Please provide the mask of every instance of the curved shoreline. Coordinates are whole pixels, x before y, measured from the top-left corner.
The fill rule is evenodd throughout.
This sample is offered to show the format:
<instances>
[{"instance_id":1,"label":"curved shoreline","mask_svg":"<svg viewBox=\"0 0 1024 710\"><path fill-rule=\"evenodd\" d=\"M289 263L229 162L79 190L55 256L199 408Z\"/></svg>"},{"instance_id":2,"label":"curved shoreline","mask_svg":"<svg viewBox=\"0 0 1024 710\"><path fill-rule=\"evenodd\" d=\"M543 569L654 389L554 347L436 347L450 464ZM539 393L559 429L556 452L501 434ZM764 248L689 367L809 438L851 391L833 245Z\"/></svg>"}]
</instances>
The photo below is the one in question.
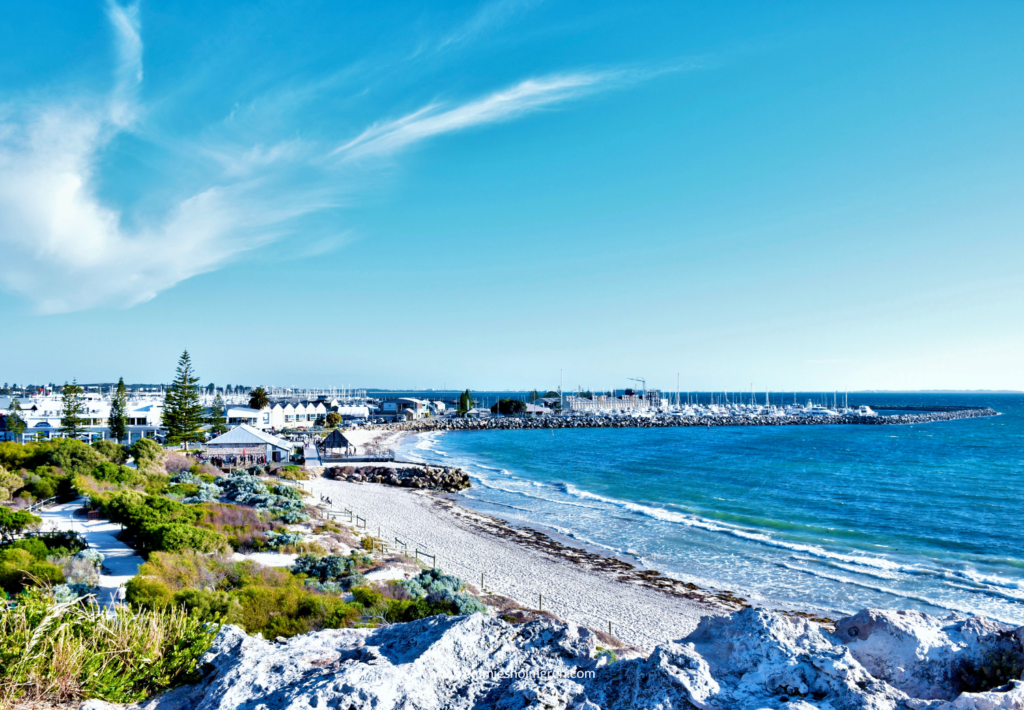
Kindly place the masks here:
<instances>
[{"instance_id":1,"label":"curved shoreline","mask_svg":"<svg viewBox=\"0 0 1024 710\"><path fill-rule=\"evenodd\" d=\"M887 411L904 411L909 413L869 417L854 415L805 417L788 415L775 417L736 416L712 417L708 416L690 417L671 414L646 417L582 415L553 415L536 417L432 418L403 422L376 425L371 429L400 432L547 429L580 428L656 428L681 427L756 426L890 425L904 425L996 416L1000 413L988 407L934 407L922 412L921 408L888 406Z\"/></svg>"}]
</instances>

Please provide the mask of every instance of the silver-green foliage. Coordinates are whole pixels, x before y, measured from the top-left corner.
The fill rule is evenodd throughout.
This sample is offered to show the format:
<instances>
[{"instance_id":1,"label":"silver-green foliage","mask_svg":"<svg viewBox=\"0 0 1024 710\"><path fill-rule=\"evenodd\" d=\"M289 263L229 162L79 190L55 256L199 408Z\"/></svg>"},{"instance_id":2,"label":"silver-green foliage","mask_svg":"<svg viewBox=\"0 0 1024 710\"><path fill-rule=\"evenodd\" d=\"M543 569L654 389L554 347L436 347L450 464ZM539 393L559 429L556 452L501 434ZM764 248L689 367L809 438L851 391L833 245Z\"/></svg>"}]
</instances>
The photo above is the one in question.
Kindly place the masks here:
<instances>
[{"instance_id":1,"label":"silver-green foliage","mask_svg":"<svg viewBox=\"0 0 1024 710\"><path fill-rule=\"evenodd\" d=\"M396 583L414 598L425 598L432 603L443 601L450 602L456 606L460 614L470 614L476 612L486 613L486 607L475 597L465 591L467 584L460 578L453 575L448 575L435 568L421 572L417 577L409 580L401 580Z\"/></svg>"}]
</instances>

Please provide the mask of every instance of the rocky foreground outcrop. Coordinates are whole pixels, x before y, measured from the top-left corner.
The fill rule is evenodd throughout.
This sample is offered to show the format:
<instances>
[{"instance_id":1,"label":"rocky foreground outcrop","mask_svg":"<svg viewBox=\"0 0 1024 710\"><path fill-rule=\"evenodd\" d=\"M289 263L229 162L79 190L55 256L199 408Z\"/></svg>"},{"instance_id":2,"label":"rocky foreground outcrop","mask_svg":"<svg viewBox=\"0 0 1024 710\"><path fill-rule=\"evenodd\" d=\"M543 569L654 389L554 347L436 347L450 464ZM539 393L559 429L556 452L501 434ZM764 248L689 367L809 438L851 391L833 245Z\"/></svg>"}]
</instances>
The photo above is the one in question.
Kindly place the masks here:
<instances>
[{"instance_id":1,"label":"rocky foreground outcrop","mask_svg":"<svg viewBox=\"0 0 1024 710\"><path fill-rule=\"evenodd\" d=\"M468 474L460 468L431 466L417 466L396 467L374 466L334 466L326 468L323 475L328 478L351 482L367 482L411 488L454 492L469 488L471 484Z\"/></svg>"},{"instance_id":2,"label":"rocky foreground outcrop","mask_svg":"<svg viewBox=\"0 0 1024 710\"><path fill-rule=\"evenodd\" d=\"M224 626L201 663L205 679L142 704L144 710L306 710L314 708L361 710L555 709L560 710L755 710L774 707L795 710L1019 710L1024 708L1024 683L1001 676L1022 674L1024 631L977 618L940 620L913 612L867 611L840 621L833 635L807 620L782 616L762 609L746 609L726 617L707 617L689 637L658 646L648 657L610 663L606 655L596 654L596 638L592 631L546 618L515 626L490 616L438 617L377 629L326 630L275 642L247 636L236 626ZM1000 686L966 693L962 685L982 677Z\"/></svg>"}]
</instances>

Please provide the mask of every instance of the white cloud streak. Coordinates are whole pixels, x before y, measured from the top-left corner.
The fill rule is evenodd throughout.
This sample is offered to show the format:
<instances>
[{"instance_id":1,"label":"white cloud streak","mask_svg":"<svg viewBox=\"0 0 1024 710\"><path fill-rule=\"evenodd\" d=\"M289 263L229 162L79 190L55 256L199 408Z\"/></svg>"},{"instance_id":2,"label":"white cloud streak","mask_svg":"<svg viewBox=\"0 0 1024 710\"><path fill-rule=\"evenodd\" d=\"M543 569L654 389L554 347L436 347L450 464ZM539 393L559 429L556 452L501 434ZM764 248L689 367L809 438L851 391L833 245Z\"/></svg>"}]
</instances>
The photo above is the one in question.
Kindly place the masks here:
<instances>
[{"instance_id":1,"label":"white cloud streak","mask_svg":"<svg viewBox=\"0 0 1024 710\"><path fill-rule=\"evenodd\" d=\"M103 151L118 134L131 128L141 113L137 96L142 77L142 45L137 5L122 6L110 1L106 12L117 37L118 63L111 95L102 100L74 100L48 105L9 105L0 122L0 252L0 286L33 302L37 314L65 313L100 306L128 307L153 298L157 293L193 276L216 269L246 250L256 248L280 235L283 221L332 205L329 196L294 191L284 196L264 189L254 170L286 158L287 148L256 148L239 157L224 173L235 180L218 181L179 201L159 223L130 230L122 226L122 213L101 203L96 194L97 166Z\"/></svg>"},{"instance_id":2,"label":"white cloud streak","mask_svg":"<svg viewBox=\"0 0 1024 710\"><path fill-rule=\"evenodd\" d=\"M450 45L472 40L494 28L506 24L517 16L540 4L541 0L494 0L481 6L479 10L466 22L440 42L437 48L442 49Z\"/></svg>"},{"instance_id":3,"label":"white cloud streak","mask_svg":"<svg viewBox=\"0 0 1024 710\"><path fill-rule=\"evenodd\" d=\"M336 148L331 154L344 160L392 154L406 147L431 137L480 125L509 120L550 105L586 95L622 76L620 72L595 72L558 75L524 81L510 88L447 110L440 104L432 104L404 117L372 126L354 139Z\"/></svg>"},{"instance_id":4,"label":"white cloud streak","mask_svg":"<svg viewBox=\"0 0 1024 710\"><path fill-rule=\"evenodd\" d=\"M566 73L531 79L461 105L434 103L396 120L377 123L333 151L298 137L241 146L235 135L209 144L170 140L172 154L207 160L202 173L187 165L183 170L195 186L181 192L162 216L128 215L100 198L100 165L112 141L131 131L134 140L145 140L145 107L140 100L144 54L138 5L107 0L106 13L116 40L117 58L111 90L101 96L77 96L42 104L26 98L0 107L0 288L26 298L40 314L66 313L97 307L129 307L148 300L185 279L220 268L244 253L294 232L295 218L339 206L345 172L313 173L360 159L388 156L435 136L508 120L643 77L638 74L620 71ZM297 256L323 254L346 243L352 235L336 232L332 235L306 234L305 247L294 246L290 253ZM472 35L499 21L525 2L489 5L467 29Z\"/></svg>"},{"instance_id":5,"label":"white cloud streak","mask_svg":"<svg viewBox=\"0 0 1024 710\"><path fill-rule=\"evenodd\" d=\"M143 79L142 53L143 47L140 32L139 9L138 1L128 6L122 6L111 0L107 2L107 15L118 37L117 45L119 61L116 73L116 84L111 100L110 119L116 127L126 127L136 119L137 91Z\"/></svg>"}]
</instances>

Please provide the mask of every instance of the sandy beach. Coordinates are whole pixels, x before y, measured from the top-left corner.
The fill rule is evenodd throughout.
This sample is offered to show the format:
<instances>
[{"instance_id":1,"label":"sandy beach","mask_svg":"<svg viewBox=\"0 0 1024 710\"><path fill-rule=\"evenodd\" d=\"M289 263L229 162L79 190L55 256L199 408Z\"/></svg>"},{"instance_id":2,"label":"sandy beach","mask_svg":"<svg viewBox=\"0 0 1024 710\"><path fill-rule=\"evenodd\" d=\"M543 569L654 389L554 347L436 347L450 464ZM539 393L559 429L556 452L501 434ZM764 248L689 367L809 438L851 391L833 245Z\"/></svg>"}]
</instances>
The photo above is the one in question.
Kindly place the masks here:
<instances>
[{"instance_id":1,"label":"sandy beach","mask_svg":"<svg viewBox=\"0 0 1024 710\"><path fill-rule=\"evenodd\" d=\"M471 522L474 514L459 508L428 493L376 484L361 484L318 478L303 483L317 501L321 495L331 498L335 510L347 509L366 520L366 532L390 542L397 538L407 544L411 556L416 549L436 556L436 565L448 573L457 574L479 588L482 574L484 590L514 599L524 607L535 609L540 606L561 618L605 632L610 620L613 634L625 642L648 649L661 642L680 638L694 629L702 615L725 613L721 608L706 602L678 597L650 588L616 580L613 575L589 569L534 548L486 533Z\"/></svg>"}]
</instances>

